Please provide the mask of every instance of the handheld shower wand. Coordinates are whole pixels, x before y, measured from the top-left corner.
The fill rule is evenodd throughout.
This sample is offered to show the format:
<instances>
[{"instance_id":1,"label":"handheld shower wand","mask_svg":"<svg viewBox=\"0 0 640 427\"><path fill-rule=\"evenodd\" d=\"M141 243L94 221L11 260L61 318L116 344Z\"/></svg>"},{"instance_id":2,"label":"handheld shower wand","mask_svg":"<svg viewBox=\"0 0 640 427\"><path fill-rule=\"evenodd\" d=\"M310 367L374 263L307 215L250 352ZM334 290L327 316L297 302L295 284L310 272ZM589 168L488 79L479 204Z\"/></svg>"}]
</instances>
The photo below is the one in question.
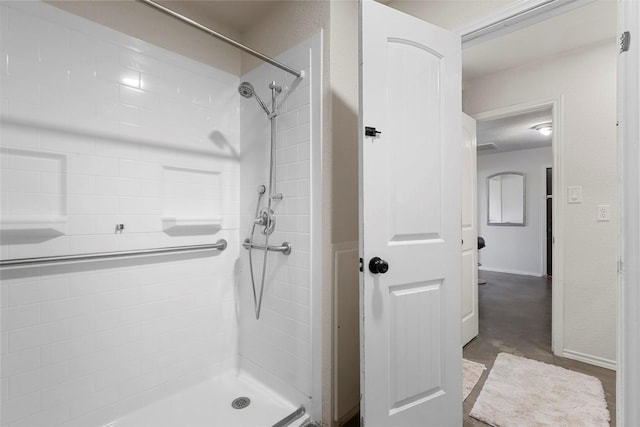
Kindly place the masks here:
<instances>
[{"instance_id":1,"label":"handheld shower wand","mask_svg":"<svg viewBox=\"0 0 640 427\"><path fill-rule=\"evenodd\" d=\"M254 96L258 102L267 115L271 115L271 113L266 106L260 97L256 93L252 84L248 82L242 82L239 86L238 90L240 94L244 97L248 99Z\"/></svg>"},{"instance_id":2,"label":"handheld shower wand","mask_svg":"<svg viewBox=\"0 0 640 427\"><path fill-rule=\"evenodd\" d=\"M262 185L258 187L258 199L256 209L256 213L251 228L249 240L249 264L256 318L259 320L266 276L267 259L268 259L269 236L275 230L275 215L272 209L272 201L282 199L282 194L274 194L275 180L276 132L276 124L275 120L278 115L276 108L276 99L282 88L274 81L268 86L271 90L272 104L272 110L270 111L260 97L256 93L252 84L248 82L243 82L239 85L238 90L243 97L248 98L255 97L257 101L266 114L270 122L271 133L270 144L270 156L267 206L260 211L260 205L261 199L267 189ZM261 227L261 232L265 235L264 252L260 288L259 292L257 291L254 270L252 251L254 246L254 237L257 226Z\"/></svg>"}]
</instances>

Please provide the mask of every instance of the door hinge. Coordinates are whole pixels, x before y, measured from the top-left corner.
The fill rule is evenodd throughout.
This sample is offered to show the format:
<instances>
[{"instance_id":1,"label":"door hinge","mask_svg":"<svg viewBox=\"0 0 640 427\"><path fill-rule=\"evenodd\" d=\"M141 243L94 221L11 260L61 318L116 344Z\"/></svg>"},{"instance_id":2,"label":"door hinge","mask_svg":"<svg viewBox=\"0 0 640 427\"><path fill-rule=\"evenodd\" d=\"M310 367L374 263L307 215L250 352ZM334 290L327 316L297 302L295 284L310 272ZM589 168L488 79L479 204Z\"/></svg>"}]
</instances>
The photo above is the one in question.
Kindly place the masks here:
<instances>
[{"instance_id":1,"label":"door hinge","mask_svg":"<svg viewBox=\"0 0 640 427\"><path fill-rule=\"evenodd\" d=\"M624 268L623 262L620 258L618 261L618 274L622 274L623 272L623 266Z\"/></svg>"},{"instance_id":2,"label":"door hinge","mask_svg":"<svg viewBox=\"0 0 640 427\"><path fill-rule=\"evenodd\" d=\"M364 263L363 258L359 258L359 271L362 272L364 271Z\"/></svg>"},{"instance_id":3,"label":"door hinge","mask_svg":"<svg viewBox=\"0 0 640 427\"><path fill-rule=\"evenodd\" d=\"M629 31L626 31L621 34L619 44L620 53L627 52L629 49L631 40L630 33Z\"/></svg>"},{"instance_id":4,"label":"door hinge","mask_svg":"<svg viewBox=\"0 0 640 427\"><path fill-rule=\"evenodd\" d=\"M371 127L367 126L366 128L365 126L365 136L373 137L377 137L379 133L380 135L382 131L378 131L375 127Z\"/></svg>"}]
</instances>

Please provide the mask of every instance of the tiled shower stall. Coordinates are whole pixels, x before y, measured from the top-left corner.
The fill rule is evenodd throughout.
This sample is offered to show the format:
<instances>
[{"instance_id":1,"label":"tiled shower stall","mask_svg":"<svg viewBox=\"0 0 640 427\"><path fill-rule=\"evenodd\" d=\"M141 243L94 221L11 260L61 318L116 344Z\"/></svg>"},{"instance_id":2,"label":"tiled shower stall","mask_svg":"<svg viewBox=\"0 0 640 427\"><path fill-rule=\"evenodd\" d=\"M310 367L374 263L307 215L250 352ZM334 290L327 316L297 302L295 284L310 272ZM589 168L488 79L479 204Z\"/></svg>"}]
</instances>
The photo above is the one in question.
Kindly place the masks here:
<instances>
[{"instance_id":1,"label":"tiled shower stall","mask_svg":"<svg viewBox=\"0 0 640 427\"><path fill-rule=\"evenodd\" d=\"M0 73L1 253L3 260L206 244L225 239L229 246L224 250L2 268L1 277L1 426L62 425L102 425L154 401L226 372L247 372L296 405L319 406L313 379L320 363L313 355L319 339L319 253L319 205L313 198L319 196L319 128L320 36L315 36L277 57L304 71L304 80L295 78L265 63L241 77L200 63L39 2L0 3L2 68ZM258 185L268 183L269 120L254 100L239 97L238 84L249 80L262 98L269 98L268 83L275 81L284 88L278 99L276 189L284 198L274 202L277 224L269 244L291 243L292 254L269 253L261 319L255 319L246 250L242 246L254 215ZM262 260L262 251L254 251L256 259Z\"/></svg>"}]
</instances>

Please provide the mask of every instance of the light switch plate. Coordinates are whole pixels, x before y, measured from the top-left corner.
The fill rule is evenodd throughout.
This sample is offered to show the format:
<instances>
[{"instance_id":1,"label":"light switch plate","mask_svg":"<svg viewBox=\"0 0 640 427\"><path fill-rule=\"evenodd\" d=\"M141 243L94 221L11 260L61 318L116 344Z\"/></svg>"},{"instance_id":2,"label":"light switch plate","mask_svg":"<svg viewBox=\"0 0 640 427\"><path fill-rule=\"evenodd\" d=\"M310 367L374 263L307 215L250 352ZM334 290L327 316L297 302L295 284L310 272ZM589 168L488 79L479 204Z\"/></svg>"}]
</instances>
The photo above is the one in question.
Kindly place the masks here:
<instances>
[{"instance_id":1,"label":"light switch plate","mask_svg":"<svg viewBox=\"0 0 640 427\"><path fill-rule=\"evenodd\" d=\"M610 205L597 205L597 221L610 221Z\"/></svg>"},{"instance_id":2,"label":"light switch plate","mask_svg":"<svg viewBox=\"0 0 640 427\"><path fill-rule=\"evenodd\" d=\"M582 203L582 186L570 186L569 188L568 186L567 199L568 203Z\"/></svg>"}]
</instances>

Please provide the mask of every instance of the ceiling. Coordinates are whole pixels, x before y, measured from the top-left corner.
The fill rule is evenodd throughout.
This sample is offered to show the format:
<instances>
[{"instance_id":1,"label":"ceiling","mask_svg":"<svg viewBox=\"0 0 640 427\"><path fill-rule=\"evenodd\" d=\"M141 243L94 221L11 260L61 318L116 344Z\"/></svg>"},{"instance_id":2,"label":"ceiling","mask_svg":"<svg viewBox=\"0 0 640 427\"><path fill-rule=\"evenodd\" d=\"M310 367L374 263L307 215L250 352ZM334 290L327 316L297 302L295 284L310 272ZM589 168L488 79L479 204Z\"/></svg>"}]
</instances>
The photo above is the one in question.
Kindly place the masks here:
<instances>
[{"instance_id":1,"label":"ceiling","mask_svg":"<svg viewBox=\"0 0 640 427\"><path fill-rule=\"evenodd\" d=\"M548 59L575 49L586 48L592 44L610 41L613 47L616 37L616 3L609 0L598 0L584 6L517 31L463 50L463 80L467 81L488 74ZM537 124L553 121L551 110L527 113L488 121L478 121L477 126L478 145L494 143L495 149L488 145L478 149L478 155L551 146L551 136L546 137L531 128Z\"/></svg>"},{"instance_id":2,"label":"ceiling","mask_svg":"<svg viewBox=\"0 0 640 427\"><path fill-rule=\"evenodd\" d=\"M617 18L615 1L609 0L597 0L586 5L522 29L468 48L463 50L463 80L467 81L484 75L538 61L596 43L608 41L615 43Z\"/></svg>"},{"instance_id":3,"label":"ceiling","mask_svg":"<svg viewBox=\"0 0 640 427\"><path fill-rule=\"evenodd\" d=\"M159 2L165 6L173 10L197 21L204 23L215 23L216 27L211 29L222 31L227 31L229 36L236 36L242 33L255 22L259 21L273 8L282 1L266 0L217 0L213 1L193 0L160 0Z\"/></svg>"},{"instance_id":4,"label":"ceiling","mask_svg":"<svg viewBox=\"0 0 640 427\"><path fill-rule=\"evenodd\" d=\"M616 0L595 0L586 5L530 26L476 45L463 50L463 80L468 81L484 75L544 60L575 49L583 48L591 44L609 41L613 44L616 38ZM163 4L177 11L204 23L217 23L213 28L225 32L232 37L238 37L255 22L264 18L280 2L271 0L220 0L212 1L190 0L161 0ZM520 115L513 117L478 123L478 144L494 142L500 149L487 152L509 151L551 145L551 137L546 138L530 128L543 121L551 121L550 112L544 114L539 112ZM464 8L464 2L448 4L453 8ZM394 4L394 0L377 0L386 3ZM442 0L419 0L436 2ZM417 7L418 2L413 2L413 7Z\"/></svg>"},{"instance_id":5,"label":"ceiling","mask_svg":"<svg viewBox=\"0 0 640 427\"><path fill-rule=\"evenodd\" d=\"M533 62L568 51L606 40L614 41L616 37L616 0L595 0L586 5L528 27L476 45L463 50L463 80L470 80L483 75ZM262 19L282 1L270 0L217 0L213 1L191 0L159 0L162 4L193 19L206 23L216 23L215 29L224 30L233 38L241 34L254 23ZM443 0L419 0L411 3L416 7L421 2L437 2ZM455 3L456 0L450 0L457 8L466 8L463 2ZM393 0L379 0L380 2L394 4ZM495 1L493 0L475 0L479 1Z\"/></svg>"},{"instance_id":6,"label":"ceiling","mask_svg":"<svg viewBox=\"0 0 640 427\"><path fill-rule=\"evenodd\" d=\"M552 146L552 139L551 135L545 136L538 132L533 127L540 124L552 122L552 113L551 109L529 112L502 118L477 122L477 133L478 155L537 148Z\"/></svg>"}]
</instances>

